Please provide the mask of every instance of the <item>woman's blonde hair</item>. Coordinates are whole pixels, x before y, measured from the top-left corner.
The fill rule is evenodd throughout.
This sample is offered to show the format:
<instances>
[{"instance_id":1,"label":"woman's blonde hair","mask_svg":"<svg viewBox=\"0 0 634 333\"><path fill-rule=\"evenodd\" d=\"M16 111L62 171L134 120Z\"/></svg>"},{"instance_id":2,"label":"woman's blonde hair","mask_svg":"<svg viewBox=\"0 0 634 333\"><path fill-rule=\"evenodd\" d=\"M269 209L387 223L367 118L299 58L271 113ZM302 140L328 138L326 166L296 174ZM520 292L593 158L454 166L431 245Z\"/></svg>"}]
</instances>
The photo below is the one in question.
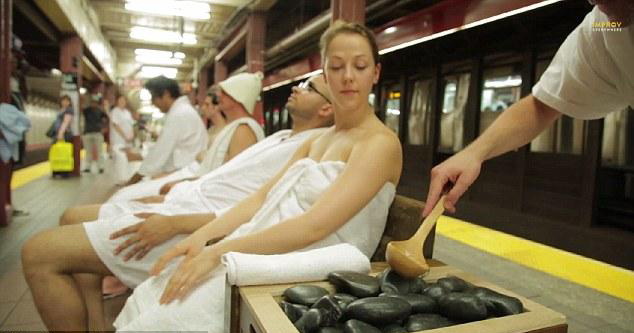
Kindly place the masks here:
<instances>
[{"instance_id":1,"label":"woman's blonde hair","mask_svg":"<svg viewBox=\"0 0 634 333\"><path fill-rule=\"evenodd\" d=\"M322 63L325 62L325 58L329 45L336 36L342 33L346 33L357 34L365 38L371 47L373 59L376 65L379 63L379 56L377 43L373 32L368 28L362 24L347 22L340 20L338 20L331 25L322 35L320 39L320 50L322 61Z\"/></svg>"}]
</instances>

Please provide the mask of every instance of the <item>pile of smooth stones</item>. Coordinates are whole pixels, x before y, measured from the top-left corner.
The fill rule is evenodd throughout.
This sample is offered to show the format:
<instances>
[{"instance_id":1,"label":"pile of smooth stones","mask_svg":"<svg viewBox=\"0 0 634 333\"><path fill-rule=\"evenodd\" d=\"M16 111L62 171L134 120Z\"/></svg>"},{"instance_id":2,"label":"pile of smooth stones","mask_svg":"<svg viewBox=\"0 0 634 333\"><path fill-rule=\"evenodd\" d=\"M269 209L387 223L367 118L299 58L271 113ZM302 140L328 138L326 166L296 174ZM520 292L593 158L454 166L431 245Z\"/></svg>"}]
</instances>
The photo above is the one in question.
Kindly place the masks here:
<instances>
[{"instance_id":1,"label":"pile of smooth stones","mask_svg":"<svg viewBox=\"0 0 634 333\"><path fill-rule=\"evenodd\" d=\"M280 306L301 333L390 333L413 332L450 326L495 317L517 314L523 312L523 305L519 299L501 294L490 289L475 286L457 277L453 276L438 279L436 283L427 283L421 278L407 279L400 276L389 268L375 277L354 272L340 271L333 272L328 275L328 280L336 289L336 293L330 294L328 290L314 285L298 285L285 290Z\"/></svg>"}]
</instances>

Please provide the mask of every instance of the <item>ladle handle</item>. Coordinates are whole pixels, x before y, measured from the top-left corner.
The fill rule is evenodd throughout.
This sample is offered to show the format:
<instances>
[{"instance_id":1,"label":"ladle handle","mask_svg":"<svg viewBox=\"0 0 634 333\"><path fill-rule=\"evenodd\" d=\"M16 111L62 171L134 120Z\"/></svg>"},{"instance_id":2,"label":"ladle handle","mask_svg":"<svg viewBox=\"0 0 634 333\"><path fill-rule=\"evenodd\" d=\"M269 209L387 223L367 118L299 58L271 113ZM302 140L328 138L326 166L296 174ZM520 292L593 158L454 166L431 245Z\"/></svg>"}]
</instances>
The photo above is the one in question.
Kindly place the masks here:
<instances>
[{"instance_id":1,"label":"ladle handle","mask_svg":"<svg viewBox=\"0 0 634 333\"><path fill-rule=\"evenodd\" d=\"M435 225L438 219L444 211L444 205L445 197L443 194L440 198L434 207L431 212L422 222L417 232L409 239L414 240L418 243L423 244L431 230Z\"/></svg>"}]
</instances>

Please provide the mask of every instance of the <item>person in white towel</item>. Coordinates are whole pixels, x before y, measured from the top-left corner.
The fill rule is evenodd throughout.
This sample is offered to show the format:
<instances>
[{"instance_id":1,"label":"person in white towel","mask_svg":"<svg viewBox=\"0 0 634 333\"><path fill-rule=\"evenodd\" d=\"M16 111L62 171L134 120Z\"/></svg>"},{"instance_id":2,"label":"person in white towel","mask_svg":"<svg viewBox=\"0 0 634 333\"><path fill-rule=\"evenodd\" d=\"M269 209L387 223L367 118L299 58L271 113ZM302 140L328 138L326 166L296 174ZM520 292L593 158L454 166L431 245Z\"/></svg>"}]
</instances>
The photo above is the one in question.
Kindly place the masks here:
<instances>
[{"instance_id":1,"label":"person in white towel","mask_svg":"<svg viewBox=\"0 0 634 333\"><path fill-rule=\"evenodd\" d=\"M217 92L219 107L226 118L226 123L223 127L214 137L213 142L209 143L208 148L201 154L197 154L202 158L201 162L193 160L177 170L166 175L125 187L116 192L108 201L109 203L127 201L158 194L160 187L169 182L200 176L209 172L231 159L245 149L264 138L264 132L255 119L251 117L257 100L260 94L262 74L258 73L242 73L231 77L219 83L219 88ZM152 202L151 198L143 202Z\"/></svg>"},{"instance_id":2,"label":"person in white towel","mask_svg":"<svg viewBox=\"0 0 634 333\"><path fill-rule=\"evenodd\" d=\"M194 160L197 153L205 149L207 142L207 134L201 118L189 102L187 96L181 96L180 89L176 81L162 76L149 79L145 86L150 93L152 104L158 108L161 112L166 113L163 128L156 142L144 159L140 154L128 153L129 160L143 160L139 170L128 180L127 185L135 184L145 177L151 177L174 171L190 163Z\"/></svg>"},{"instance_id":3,"label":"person in white towel","mask_svg":"<svg viewBox=\"0 0 634 333\"><path fill-rule=\"evenodd\" d=\"M116 104L110 114L110 119L109 142L114 162L114 172L113 176L116 183L122 183L128 180L135 171L129 171L132 166L128 161L124 150L132 148L134 139L134 119L131 113L127 108L127 98L123 95L119 95L116 99Z\"/></svg>"},{"instance_id":4,"label":"person in white towel","mask_svg":"<svg viewBox=\"0 0 634 333\"><path fill-rule=\"evenodd\" d=\"M154 276L137 287L114 323L118 331L164 330L224 332L225 267L220 264L223 254L233 252L260 254L277 254L321 248L341 243L350 243L367 256L371 256L379 241L401 172L402 154L399 138L377 118L372 107L368 103L368 96L379 77L378 48L370 30L355 23L335 22L323 35L321 41L323 68L335 111L335 126L308 141L300 147L286 167L258 191L227 211L217 213L218 217L182 241L160 258L151 271ZM210 240L217 242L207 246Z\"/></svg>"},{"instance_id":5,"label":"person in white towel","mask_svg":"<svg viewBox=\"0 0 634 333\"><path fill-rule=\"evenodd\" d=\"M44 305L40 310L44 318L56 318L52 321L66 323L71 327L81 327L96 330L103 328L102 306L99 281L101 276L113 273L131 287L135 287L149 276L148 272L154 262L169 248L184 238L184 233L191 232L214 218L214 213L237 203L257 190L280 170L304 141L333 124L333 115L324 78L320 74L294 88L287 105L293 120L292 130L283 130L250 147L230 161L197 180L179 183L168 193L163 204L145 204L133 202L102 205L102 211L94 210L90 218L90 210L64 216L83 217L88 221L93 221L100 215L97 221L80 225L68 225L37 235L24 246L23 259L26 274L32 282L38 299L55 298L50 293L62 288L78 288L79 293L66 293L64 298L55 301L51 308ZM33 276L29 273L41 272L38 267L45 267L50 265L58 267L54 276ZM71 273L77 282L69 285L64 283ZM82 221L61 218L66 224L77 223ZM68 310L61 313L53 312L62 305ZM91 273L99 275L92 277L74 273ZM109 237L116 231L121 237L114 239ZM118 255L114 254L117 247L121 250L130 246ZM77 301L76 296L83 296L83 303ZM85 322L87 312L89 323Z\"/></svg>"}]
</instances>

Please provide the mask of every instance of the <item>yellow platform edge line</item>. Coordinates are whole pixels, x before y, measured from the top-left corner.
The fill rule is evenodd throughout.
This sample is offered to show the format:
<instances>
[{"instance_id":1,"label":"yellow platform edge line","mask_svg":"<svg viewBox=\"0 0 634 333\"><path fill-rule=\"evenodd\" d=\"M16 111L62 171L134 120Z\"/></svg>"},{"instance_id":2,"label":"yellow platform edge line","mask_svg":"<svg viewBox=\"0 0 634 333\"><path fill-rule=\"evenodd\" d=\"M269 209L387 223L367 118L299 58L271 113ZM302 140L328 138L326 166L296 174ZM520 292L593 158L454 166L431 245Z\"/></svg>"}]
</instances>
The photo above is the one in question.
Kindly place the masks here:
<instances>
[{"instance_id":1,"label":"yellow platform edge line","mask_svg":"<svg viewBox=\"0 0 634 333\"><path fill-rule=\"evenodd\" d=\"M584 286L630 302L634 302L634 272L629 270L538 243L446 216L441 216L438 221L437 232L441 235L483 251L506 259L519 264Z\"/></svg>"},{"instance_id":2,"label":"yellow platform edge line","mask_svg":"<svg viewBox=\"0 0 634 333\"><path fill-rule=\"evenodd\" d=\"M48 161L45 161L14 171L11 181L11 189L14 190L42 177L51 175L50 164ZM80 152L80 157L82 160L85 155L85 151L82 149Z\"/></svg>"}]
</instances>

